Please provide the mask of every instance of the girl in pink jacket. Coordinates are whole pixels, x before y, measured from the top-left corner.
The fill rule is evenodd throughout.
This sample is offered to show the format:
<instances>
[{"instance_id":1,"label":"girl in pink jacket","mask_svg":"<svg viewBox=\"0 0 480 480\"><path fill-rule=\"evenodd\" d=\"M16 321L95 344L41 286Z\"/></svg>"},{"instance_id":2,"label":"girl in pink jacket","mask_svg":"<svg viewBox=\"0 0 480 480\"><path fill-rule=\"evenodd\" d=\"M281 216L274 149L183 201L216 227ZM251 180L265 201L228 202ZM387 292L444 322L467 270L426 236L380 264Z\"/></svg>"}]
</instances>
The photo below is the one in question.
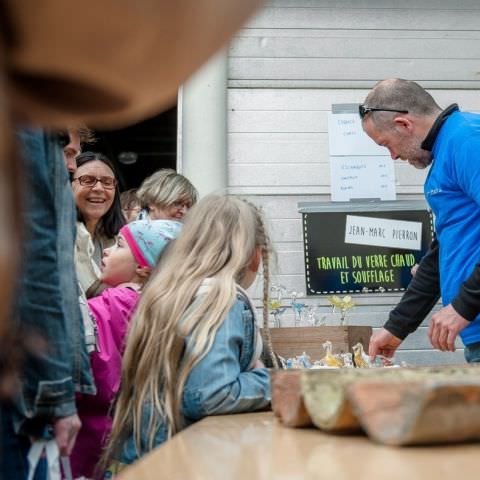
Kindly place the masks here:
<instances>
[{"instance_id":1,"label":"girl in pink jacket","mask_svg":"<svg viewBox=\"0 0 480 480\"><path fill-rule=\"evenodd\" d=\"M89 310L95 321L97 329L97 349L90 355L91 365L97 391L96 395L77 395L77 408L82 424L71 458L72 471L75 478L82 476L89 478L94 476L95 466L102 452L102 448L111 428L110 408L120 386L122 357L128 326L139 297L141 288L158 261L161 254L170 241L177 237L181 228L181 223L169 220L142 220L132 222L121 228L115 246L105 250L102 262L102 282L114 288L105 289L101 295L88 300Z\"/></svg>"}]
</instances>

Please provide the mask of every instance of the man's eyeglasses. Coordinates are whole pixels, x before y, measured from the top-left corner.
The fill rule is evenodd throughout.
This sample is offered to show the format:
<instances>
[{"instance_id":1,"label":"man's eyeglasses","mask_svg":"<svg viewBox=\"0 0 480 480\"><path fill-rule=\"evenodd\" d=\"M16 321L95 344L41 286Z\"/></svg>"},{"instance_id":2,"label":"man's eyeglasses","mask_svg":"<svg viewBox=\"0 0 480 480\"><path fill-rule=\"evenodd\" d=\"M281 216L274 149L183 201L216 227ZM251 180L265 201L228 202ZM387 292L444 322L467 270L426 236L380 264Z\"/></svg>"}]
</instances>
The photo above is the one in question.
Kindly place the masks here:
<instances>
[{"instance_id":1,"label":"man's eyeglasses","mask_svg":"<svg viewBox=\"0 0 480 480\"><path fill-rule=\"evenodd\" d=\"M99 182L102 184L103 188L108 189L115 189L117 182L114 177L106 176L97 177L90 175L83 175L72 180L73 181L78 181L81 186L92 188Z\"/></svg>"},{"instance_id":2,"label":"man's eyeglasses","mask_svg":"<svg viewBox=\"0 0 480 480\"><path fill-rule=\"evenodd\" d=\"M394 112L406 114L409 113L408 110L392 109L393 108L370 107L363 105L359 105L359 114L362 120L368 113L377 111Z\"/></svg>"}]
</instances>

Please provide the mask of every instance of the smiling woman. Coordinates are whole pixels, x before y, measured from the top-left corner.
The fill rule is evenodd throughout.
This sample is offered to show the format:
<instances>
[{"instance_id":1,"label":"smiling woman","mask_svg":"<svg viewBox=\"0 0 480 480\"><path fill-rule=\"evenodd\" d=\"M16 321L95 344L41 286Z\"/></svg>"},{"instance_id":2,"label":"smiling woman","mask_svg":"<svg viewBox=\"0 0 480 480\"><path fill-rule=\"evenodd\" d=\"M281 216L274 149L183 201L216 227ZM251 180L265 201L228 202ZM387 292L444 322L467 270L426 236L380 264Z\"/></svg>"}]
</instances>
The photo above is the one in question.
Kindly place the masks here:
<instances>
[{"instance_id":1,"label":"smiling woman","mask_svg":"<svg viewBox=\"0 0 480 480\"><path fill-rule=\"evenodd\" d=\"M78 218L75 257L76 268L79 282L81 287L88 297L98 295L104 288L100 280L101 275L100 266L103 250L113 245L119 230L125 223L121 209L119 192L114 167L111 161L103 154L92 152L85 152L77 157L77 169L72 180L72 187L77 209Z\"/></svg>"}]
</instances>

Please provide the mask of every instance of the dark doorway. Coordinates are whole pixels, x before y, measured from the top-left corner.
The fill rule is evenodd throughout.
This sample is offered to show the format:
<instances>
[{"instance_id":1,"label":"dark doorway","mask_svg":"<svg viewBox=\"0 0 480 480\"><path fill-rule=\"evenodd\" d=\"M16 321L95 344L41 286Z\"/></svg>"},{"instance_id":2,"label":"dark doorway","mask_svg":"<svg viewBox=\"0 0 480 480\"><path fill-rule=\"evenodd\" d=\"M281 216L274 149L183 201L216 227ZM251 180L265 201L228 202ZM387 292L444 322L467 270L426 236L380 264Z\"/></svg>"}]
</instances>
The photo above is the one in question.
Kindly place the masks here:
<instances>
[{"instance_id":1,"label":"dark doorway","mask_svg":"<svg viewBox=\"0 0 480 480\"><path fill-rule=\"evenodd\" d=\"M121 191L139 187L143 180L157 170L163 168L171 168L176 170L177 146L177 107L175 106L159 115L123 129L112 131L95 131L97 142L90 147L92 150L102 152L114 162L117 169Z\"/></svg>"}]
</instances>

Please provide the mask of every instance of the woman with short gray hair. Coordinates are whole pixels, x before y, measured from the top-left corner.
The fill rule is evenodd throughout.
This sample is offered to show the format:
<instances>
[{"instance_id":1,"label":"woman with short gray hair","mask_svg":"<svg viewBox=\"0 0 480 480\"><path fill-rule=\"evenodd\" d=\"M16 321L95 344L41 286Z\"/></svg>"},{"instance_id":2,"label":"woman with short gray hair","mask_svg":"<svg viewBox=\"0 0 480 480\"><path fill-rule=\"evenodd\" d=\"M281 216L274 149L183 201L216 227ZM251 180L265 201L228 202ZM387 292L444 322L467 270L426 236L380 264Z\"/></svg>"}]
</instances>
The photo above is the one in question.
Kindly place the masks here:
<instances>
[{"instance_id":1,"label":"woman with short gray hair","mask_svg":"<svg viewBox=\"0 0 480 480\"><path fill-rule=\"evenodd\" d=\"M145 179L141 186L137 192L137 196L140 201L142 208L138 218L139 219L145 218L171 220L181 221L186 213L196 202L198 198L198 193L196 189L187 178L172 169L161 169Z\"/></svg>"}]
</instances>

